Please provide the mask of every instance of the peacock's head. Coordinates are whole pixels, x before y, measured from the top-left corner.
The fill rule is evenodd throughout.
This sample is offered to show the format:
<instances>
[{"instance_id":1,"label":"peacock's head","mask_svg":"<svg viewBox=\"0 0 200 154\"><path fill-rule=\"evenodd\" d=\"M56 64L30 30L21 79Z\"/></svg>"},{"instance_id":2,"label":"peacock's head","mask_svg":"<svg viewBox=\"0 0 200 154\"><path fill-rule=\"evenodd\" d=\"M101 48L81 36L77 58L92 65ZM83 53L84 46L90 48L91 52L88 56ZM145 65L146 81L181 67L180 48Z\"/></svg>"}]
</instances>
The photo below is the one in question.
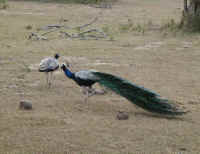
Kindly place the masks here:
<instances>
[{"instance_id":1,"label":"peacock's head","mask_svg":"<svg viewBox=\"0 0 200 154\"><path fill-rule=\"evenodd\" d=\"M68 62L67 64L62 63L64 64L61 65L61 69L64 70L66 70L69 66Z\"/></svg>"},{"instance_id":2,"label":"peacock's head","mask_svg":"<svg viewBox=\"0 0 200 154\"><path fill-rule=\"evenodd\" d=\"M54 55L55 59L57 59L61 56L57 53Z\"/></svg>"},{"instance_id":3,"label":"peacock's head","mask_svg":"<svg viewBox=\"0 0 200 154\"><path fill-rule=\"evenodd\" d=\"M63 70L66 70L66 65L64 64L62 64L60 68Z\"/></svg>"}]
</instances>

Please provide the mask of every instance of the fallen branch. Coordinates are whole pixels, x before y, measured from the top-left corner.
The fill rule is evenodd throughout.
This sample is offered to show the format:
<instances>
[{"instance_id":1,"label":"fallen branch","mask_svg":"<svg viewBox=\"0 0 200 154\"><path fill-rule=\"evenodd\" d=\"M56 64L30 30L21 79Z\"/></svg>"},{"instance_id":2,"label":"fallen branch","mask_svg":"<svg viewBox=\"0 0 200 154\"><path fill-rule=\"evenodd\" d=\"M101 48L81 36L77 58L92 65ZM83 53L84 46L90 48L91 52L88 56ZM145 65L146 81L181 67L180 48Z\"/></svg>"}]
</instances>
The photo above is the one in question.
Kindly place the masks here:
<instances>
[{"instance_id":1,"label":"fallen branch","mask_svg":"<svg viewBox=\"0 0 200 154\"><path fill-rule=\"evenodd\" d=\"M66 36L70 38L72 38L72 36L66 32L62 31L60 31L60 33L65 35Z\"/></svg>"},{"instance_id":2,"label":"fallen branch","mask_svg":"<svg viewBox=\"0 0 200 154\"><path fill-rule=\"evenodd\" d=\"M48 25L40 29L40 30L44 30L45 32L41 34L33 33L30 34L28 38L29 39L36 38L36 40L47 40L47 37L43 37L46 35L50 33L52 33L58 31L66 37L69 38L74 39L72 38L85 39L89 39L89 38L93 39L106 38L107 36L104 32L97 29L92 29L85 31L83 31L84 28L89 26L96 22L98 20L98 16L91 21L91 22L80 26L74 27L70 27L59 24L56 24ZM72 34L60 30L64 28L74 30L75 28L76 32ZM91 33L94 32L96 33Z\"/></svg>"},{"instance_id":3,"label":"fallen branch","mask_svg":"<svg viewBox=\"0 0 200 154\"><path fill-rule=\"evenodd\" d=\"M39 35L35 33L31 33L28 38L29 39L36 38L36 40L48 40L46 37L42 36Z\"/></svg>"},{"instance_id":4,"label":"fallen branch","mask_svg":"<svg viewBox=\"0 0 200 154\"><path fill-rule=\"evenodd\" d=\"M92 30L88 30L77 34L72 34L70 35L69 33L62 31L60 31L61 34L65 34L63 35L69 38L73 38L71 39L76 38L82 39L91 38L95 38L97 40L100 38L106 38L107 37L106 34L99 30L95 29L90 29ZM91 33L92 32L96 32L100 34L94 35L96 34L91 34L88 33ZM86 34L90 35L84 35Z\"/></svg>"},{"instance_id":5,"label":"fallen branch","mask_svg":"<svg viewBox=\"0 0 200 154\"><path fill-rule=\"evenodd\" d=\"M79 36L83 36L84 34L93 32L97 32L103 36L103 38L107 37L106 34L101 31L100 31L96 29L90 29L92 30L85 31L78 34ZM102 38L102 37L101 36L101 38Z\"/></svg>"},{"instance_id":6,"label":"fallen branch","mask_svg":"<svg viewBox=\"0 0 200 154\"><path fill-rule=\"evenodd\" d=\"M74 29L80 29L80 30L88 26L93 24L94 23L98 20L98 17L97 17L89 23L79 26L73 28L62 25L54 24L45 26L39 29L42 30L48 30L53 28L57 28L57 29L61 28Z\"/></svg>"},{"instance_id":7,"label":"fallen branch","mask_svg":"<svg viewBox=\"0 0 200 154\"><path fill-rule=\"evenodd\" d=\"M94 23L98 20L98 17L97 17L89 23L85 24L81 26L74 27L74 29L80 29L80 30L88 26L93 24Z\"/></svg>"},{"instance_id":8,"label":"fallen branch","mask_svg":"<svg viewBox=\"0 0 200 154\"><path fill-rule=\"evenodd\" d=\"M61 29L53 29L55 30L48 31L40 35L43 36L50 33L60 30Z\"/></svg>"},{"instance_id":9,"label":"fallen branch","mask_svg":"<svg viewBox=\"0 0 200 154\"><path fill-rule=\"evenodd\" d=\"M98 5L90 5L91 7L98 8L108 9L112 9L112 5L110 4L102 3Z\"/></svg>"},{"instance_id":10,"label":"fallen branch","mask_svg":"<svg viewBox=\"0 0 200 154\"><path fill-rule=\"evenodd\" d=\"M61 28L65 26L63 25L59 25L56 24L52 25L48 25L41 28L38 30L47 30L55 28Z\"/></svg>"},{"instance_id":11,"label":"fallen branch","mask_svg":"<svg viewBox=\"0 0 200 154\"><path fill-rule=\"evenodd\" d=\"M71 35L66 32L62 31L60 31L61 34L65 34L63 35L65 36L72 39L75 38L83 38L83 36L80 36L76 34L71 34Z\"/></svg>"}]
</instances>

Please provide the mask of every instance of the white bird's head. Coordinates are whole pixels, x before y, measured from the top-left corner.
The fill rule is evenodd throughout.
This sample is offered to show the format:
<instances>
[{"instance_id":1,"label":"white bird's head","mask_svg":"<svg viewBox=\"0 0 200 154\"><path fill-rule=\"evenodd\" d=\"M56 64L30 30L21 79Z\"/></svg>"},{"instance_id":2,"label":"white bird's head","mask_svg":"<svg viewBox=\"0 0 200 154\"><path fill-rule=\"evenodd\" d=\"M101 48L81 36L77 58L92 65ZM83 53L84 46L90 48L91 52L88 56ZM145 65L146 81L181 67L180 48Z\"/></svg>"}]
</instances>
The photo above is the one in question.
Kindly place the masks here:
<instances>
[{"instance_id":1,"label":"white bird's head","mask_svg":"<svg viewBox=\"0 0 200 154\"><path fill-rule=\"evenodd\" d=\"M57 59L61 56L57 53L54 55L55 59Z\"/></svg>"}]
</instances>

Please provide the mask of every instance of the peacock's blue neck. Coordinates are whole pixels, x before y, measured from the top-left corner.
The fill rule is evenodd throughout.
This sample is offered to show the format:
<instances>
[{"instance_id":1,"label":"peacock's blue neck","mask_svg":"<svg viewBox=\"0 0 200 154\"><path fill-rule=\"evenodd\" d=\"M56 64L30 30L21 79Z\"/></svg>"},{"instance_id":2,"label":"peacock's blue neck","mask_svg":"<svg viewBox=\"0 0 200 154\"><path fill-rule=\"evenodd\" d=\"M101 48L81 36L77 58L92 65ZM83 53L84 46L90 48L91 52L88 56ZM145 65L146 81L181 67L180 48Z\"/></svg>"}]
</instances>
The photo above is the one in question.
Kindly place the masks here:
<instances>
[{"instance_id":1,"label":"peacock's blue neck","mask_svg":"<svg viewBox=\"0 0 200 154\"><path fill-rule=\"evenodd\" d=\"M67 77L72 79L74 77L74 73L72 73L67 67L64 72L65 72L65 74Z\"/></svg>"}]
</instances>

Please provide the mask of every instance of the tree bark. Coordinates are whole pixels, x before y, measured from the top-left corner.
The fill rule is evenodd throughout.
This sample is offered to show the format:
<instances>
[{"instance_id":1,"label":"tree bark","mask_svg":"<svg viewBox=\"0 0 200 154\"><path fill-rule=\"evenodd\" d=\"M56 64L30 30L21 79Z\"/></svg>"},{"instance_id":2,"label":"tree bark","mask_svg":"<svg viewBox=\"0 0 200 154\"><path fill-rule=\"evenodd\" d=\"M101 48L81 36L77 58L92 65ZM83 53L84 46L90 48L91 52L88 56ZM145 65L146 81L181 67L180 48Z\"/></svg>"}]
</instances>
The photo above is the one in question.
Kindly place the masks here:
<instances>
[{"instance_id":1,"label":"tree bark","mask_svg":"<svg viewBox=\"0 0 200 154\"><path fill-rule=\"evenodd\" d=\"M200 30L200 0L184 0L184 7L182 19L180 25L181 28L185 27L190 29L193 30Z\"/></svg>"},{"instance_id":2,"label":"tree bark","mask_svg":"<svg viewBox=\"0 0 200 154\"><path fill-rule=\"evenodd\" d=\"M187 12L188 10L188 6L187 8L188 3L187 5L187 0L184 0L184 11Z\"/></svg>"},{"instance_id":3,"label":"tree bark","mask_svg":"<svg viewBox=\"0 0 200 154\"><path fill-rule=\"evenodd\" d=\"M200 10L199 12L200 8L200 0L190 0L190 3L188 8L188 12L191 16L192 15L196 16L200 14Z\"/></svg>"}]
</instances>

